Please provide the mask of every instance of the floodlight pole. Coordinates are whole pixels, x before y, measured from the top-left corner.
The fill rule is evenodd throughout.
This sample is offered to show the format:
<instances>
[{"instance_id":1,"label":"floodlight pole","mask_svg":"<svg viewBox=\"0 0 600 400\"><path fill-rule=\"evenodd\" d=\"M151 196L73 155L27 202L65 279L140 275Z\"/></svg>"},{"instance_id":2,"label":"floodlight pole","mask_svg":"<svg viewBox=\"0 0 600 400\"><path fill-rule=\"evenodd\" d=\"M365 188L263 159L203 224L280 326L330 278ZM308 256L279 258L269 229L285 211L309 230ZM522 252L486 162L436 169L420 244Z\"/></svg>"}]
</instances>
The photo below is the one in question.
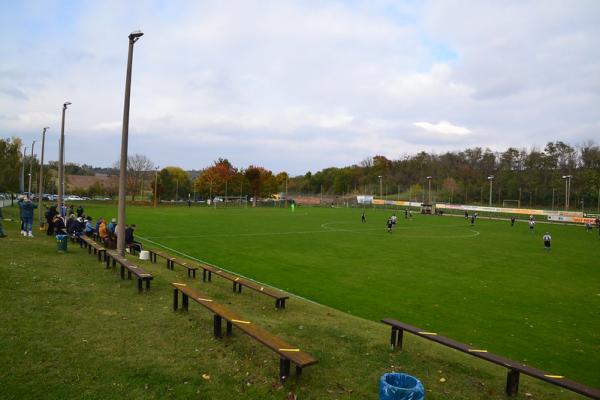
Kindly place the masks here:
<instances>
[{"instance_id":1,"label":"floodlight pole","mask_svg":"<svg viewBox=\"0 0 600 400\"><path fill-rule=\"evenodd\" d=\"M555 190L557 189L553 188L552 191L552 211L554 211L555 197Z\"/></svg>"},{"instance_id":2,"label":"floodlight pole","mask_svg":"<svg viewBox=\"0 0 600 400\"><path fill-rule=\"evenodd\" d=\"M380 196L383 200L383 191L382 180L382 176L380 175L378 176L380 188Z\"/></svg>"},{"instance_id":3,"label":"floodlight pole","mask_svg":"<svg viewBox=\"0 0 600 400\"><path fill-rule=\"evenodd\" d=\"M61 133L59 149L59 159L58 172L59 176L58 189L58 198L59 214L62 215L62 211L64 191L64 137L65 119L65 115L67 108L71 103L66 101L63 105L62 114Z\"/></svg>"},{"instance_id":4,"label":"floodlight pole","mask_svg":"<svg viewBox=\"0 0 600 400\"><path fill-rule=\"evenodd\" d=\"M120 256L125 256L125 236L126 214L126 179L128 144L128 129L129 121L130 101L132 64L134 43L144 34L139 31L135 31L128 36L129 42L127 68L124 107L122 133L119 184L118 217L117 220L118 227L117 232L117 251Z\"/></svg>"},{"instance_id":5,"label":"floodlight pole","mask_svg":"<svg viewBox=\"0 0 600 400\"><path fill-rule=\"evenodd\" d=\"M431 182L432 176L427 176L426 178L428 181L428 204L430 205L432 204L431 193Z\"/></svg>"},{"instance_id":6,"label":"floodlight pole","mask_svg":"<svg viewBox=\"0 0 600 400\"><path fill-rule=\"evenodd\" d=\"M26 159L27 146L25 146L23 150L22 164L20 178L20 192L22 195L25 190L25 157Z\"/></svg>"},{"instance_id":7,"label":"floodlight pole","mask_svg":"<svg viewBox=\"0 0 600 400\"><path fill-rule=\"evenodd\" d=\"M33 160L34 146L36 141L34 140L32 144L31 150L30 165L29 175L28 190L28 199L31 199L32 179Z\"/></svg>"},{"instance_id":8,"label":"floodlight pole","mask_svg":"<svg viewBox=\"0 0 600 400\"><path fill-rule=\"evenodd\" d=\"M492 204L492 191L493 185L494 175L489 175L488 178L490 185L489 201L489 205L491 208Z\"/></svg>"},{"instance_id":9,"label":"floodlight pole","mask_svg":"<svg viewBox=\"0 0 600 400\"><path fill-rule=\"evenodd\" d=\"M39 219L40 227L43 223L42 221L43 213L42 208L43 186L43 169L44 161L45 139L45 134L49 127L44 127L42 137L42 145L41 156L39 177L38 198L38 207Z\"/></svg>"},{"instance_id":10,"label":"floodlight pole","mask_svg":"<svg viewBox=\"0 0 600 400\"><path fill-rule=\"evenodd\" d=\"M572 175L565 175L561 177L565 180L565 211L569 209L570 202L569 197L570 199L570 186Z\"/></svg>"},{"instance_id":11,"label":"floodlight pole","mask_svg":"<svg viewBox=\"0 0 600 400\"><path fill-rule=\"evenodd\" d=\"M158 177L158 171L159 167L157 167L155 172L155 176L154 195L154 208L158 207L157 206L158 195L157 191Z\"/></svg>"}]
</instances>

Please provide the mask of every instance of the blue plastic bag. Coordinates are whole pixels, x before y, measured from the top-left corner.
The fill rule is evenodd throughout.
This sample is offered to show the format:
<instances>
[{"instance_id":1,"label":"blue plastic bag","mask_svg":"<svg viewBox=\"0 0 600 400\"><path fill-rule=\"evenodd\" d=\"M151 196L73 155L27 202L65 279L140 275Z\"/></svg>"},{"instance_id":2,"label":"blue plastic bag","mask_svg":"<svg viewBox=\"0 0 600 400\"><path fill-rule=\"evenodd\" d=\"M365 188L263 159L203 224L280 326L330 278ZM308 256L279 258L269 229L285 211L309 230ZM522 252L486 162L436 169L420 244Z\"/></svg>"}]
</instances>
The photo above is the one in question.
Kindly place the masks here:
<instances>
[{"instance_id":1,"label":"blue plastic bag","mask_svg":"<svg viewBox=\"0 0 600 400\"><path fill-rule=\"evenodd\" d=\"M386 373L380 378L379 393L379 400L420 400L425 399L425 391L421 382L413 376L401 373Z\"/></svg>"}]
</instances>

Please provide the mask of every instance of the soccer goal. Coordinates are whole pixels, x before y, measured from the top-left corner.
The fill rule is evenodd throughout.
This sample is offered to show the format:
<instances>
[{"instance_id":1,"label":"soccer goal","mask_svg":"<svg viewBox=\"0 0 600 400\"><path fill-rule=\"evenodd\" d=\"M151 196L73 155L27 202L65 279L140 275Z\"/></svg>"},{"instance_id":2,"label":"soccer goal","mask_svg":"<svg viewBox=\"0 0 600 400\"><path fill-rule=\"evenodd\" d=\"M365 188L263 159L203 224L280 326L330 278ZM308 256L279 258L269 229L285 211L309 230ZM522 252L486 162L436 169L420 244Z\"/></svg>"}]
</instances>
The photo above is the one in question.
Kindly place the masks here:
<instances>
[{"instance_id":1,"label":"soccer goal","mask_svg":"<svg viewBox=\"0 0 600 400\"><path fill-rule=\"evenodd\" d=\"M502 205L503 209L505 207L510 207L514 208L516 205L516 208L520 208L520 200L503 200Z\"/></svg>"}]
</instances>

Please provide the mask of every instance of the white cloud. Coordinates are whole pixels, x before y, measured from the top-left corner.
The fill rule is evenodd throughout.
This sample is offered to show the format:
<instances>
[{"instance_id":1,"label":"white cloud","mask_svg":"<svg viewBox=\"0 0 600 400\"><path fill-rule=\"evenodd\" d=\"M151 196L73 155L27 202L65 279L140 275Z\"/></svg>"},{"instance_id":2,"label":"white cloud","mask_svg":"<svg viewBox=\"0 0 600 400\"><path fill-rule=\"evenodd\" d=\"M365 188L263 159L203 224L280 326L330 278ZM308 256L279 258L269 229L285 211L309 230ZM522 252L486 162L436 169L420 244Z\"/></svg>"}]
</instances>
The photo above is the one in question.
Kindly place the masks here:
<instances>
[{"instance_id":1,"label":"white cloud","mask_svg":"<svg viewBox=\"0 0 600 400\"><path fill-rule=\"evenodd\" d=\"M436 124L432 124L427 122L417 122L413 123L413 125L423 129L425 131L442 135L459 136L464 136L470 134L472 131L464 127L454 125L447 121L441 121Z\"/></svg>"}]
</instances>

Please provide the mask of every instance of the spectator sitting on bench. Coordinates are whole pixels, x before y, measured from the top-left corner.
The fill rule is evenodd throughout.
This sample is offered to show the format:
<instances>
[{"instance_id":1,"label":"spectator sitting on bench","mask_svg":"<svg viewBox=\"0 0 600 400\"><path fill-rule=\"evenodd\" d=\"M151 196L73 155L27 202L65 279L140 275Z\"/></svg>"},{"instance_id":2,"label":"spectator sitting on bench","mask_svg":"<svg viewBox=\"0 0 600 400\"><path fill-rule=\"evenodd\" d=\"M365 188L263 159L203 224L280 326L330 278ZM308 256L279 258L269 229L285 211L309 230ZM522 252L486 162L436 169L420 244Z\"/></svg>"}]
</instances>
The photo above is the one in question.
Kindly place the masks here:
<instances>
[{"instance_id":1,"label":"spectator sitting on bench","mask_svg":"<svg viewBox=\"0 0 600 400\"><path fill-rule=\"evenodd\" d=\"M116 248L117 222L116 218L112 218L110 223L107 225L107 229L109 240L108 245L106 245L110 248Z\"/></svg>"},{"instance_id":2,"label":"spectator sitting on bench","mask_svg":"<svg viewBox=\"0 0 600 400\"><path fill-rule=\"evenodd\" d=\"M85 224L83 231L87 236L91 236L92 234L96 232L96 230L93 224L92 223L92 219L89 215L86 219Z\"/></svg>"},{"instance_id":3,"label":"spectator sitting on bench","mask_svg":"<svg viewBox=\"0 0 600 400\"><path fill-rule=\"evenodd\" d=\"M109 235L108 231L107 226L104 220L101 220L98 231L98 234L106 247L109 247L110 241Z\"/></svg>"},{"instance_id":4,"label":"spectator sitting on bench","mask_svg":"<svg viewBox=\"0 0 600 400\"><path fill-rule=\"evenodd\" d=\"M53 220L54 234L57 235L62 234L66 234L66 228L64 220L60 215L56 215Z\"/></svg>"},{"instance_id":5,"label":"spectator sitting on bench","mask_svg":"<svg viewBox=\"0 0 600 400\"><path fill-rule=\"evenodd\" d=\"M127 245L131 245L131 247L133 247L136 252L140 252L142 248L142 247L141 243L135 241L134 238L134 230L136 227L135 223L130 226L126 225L125 234L125 241Z\"/></svg>"},{"instance_id":6,"label":"spectator sitting on bench","mask_svg":"<svg viewBox=\"0 0 600 400\"><path fill-rule=\"evenodd\" d=\"M66 228L67 234L72 235L70 236L74 235L75 230L75 226L77 222L77 221L74 214L70 214L67 220L66 224Z\"/></svg>"}]
</instances>

